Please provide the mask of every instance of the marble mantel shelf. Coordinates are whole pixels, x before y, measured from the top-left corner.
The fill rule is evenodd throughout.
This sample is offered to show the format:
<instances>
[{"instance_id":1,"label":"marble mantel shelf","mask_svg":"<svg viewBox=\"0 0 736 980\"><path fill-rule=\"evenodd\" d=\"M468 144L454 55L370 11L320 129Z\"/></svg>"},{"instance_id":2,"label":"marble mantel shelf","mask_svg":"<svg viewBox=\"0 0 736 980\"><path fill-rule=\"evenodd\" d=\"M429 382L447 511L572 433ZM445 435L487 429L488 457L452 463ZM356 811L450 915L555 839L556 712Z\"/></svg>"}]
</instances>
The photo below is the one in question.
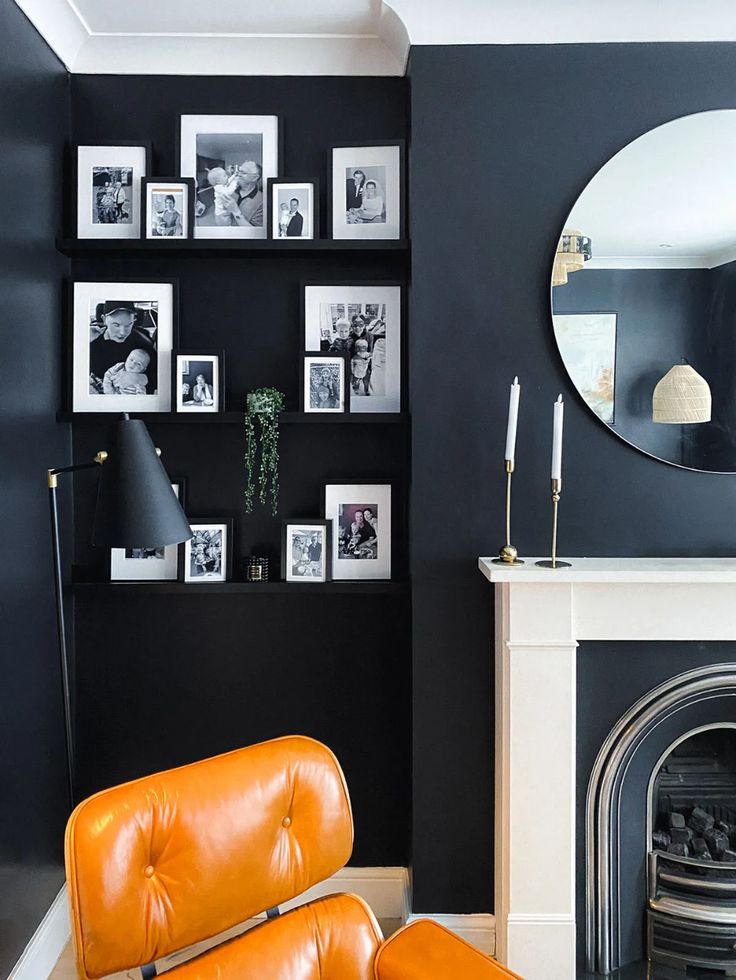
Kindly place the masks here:
<instances>
[{"instance_id":1,"label":"marble mantel shelf","mask_svg":"<svg viewBox=\"0 0 736 980\"><path fill-rule=\"evenodd\" d=\"M658 584L681 583L693 584L702 583L736 583L736 558L567 558L573 565L569 568L548 569L535 566L536 558L525 558L523 566L504 566L491 563L493 559L481 557L478 562L480 571L492 583L511 583L515 582L560 584L565 583L641 583Z\"/></svg>"}]
</instances>

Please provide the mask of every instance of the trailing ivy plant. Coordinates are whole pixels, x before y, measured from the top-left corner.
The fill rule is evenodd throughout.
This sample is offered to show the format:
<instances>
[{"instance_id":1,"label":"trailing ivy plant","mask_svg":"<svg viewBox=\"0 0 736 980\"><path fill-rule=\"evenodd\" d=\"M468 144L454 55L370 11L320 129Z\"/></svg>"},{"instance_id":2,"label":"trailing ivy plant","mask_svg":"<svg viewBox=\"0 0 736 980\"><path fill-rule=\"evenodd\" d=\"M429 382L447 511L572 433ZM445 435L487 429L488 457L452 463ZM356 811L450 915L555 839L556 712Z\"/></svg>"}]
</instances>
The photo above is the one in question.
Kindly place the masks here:
<instances>
[{"instance_id":1,"label":"trailing ivy plant","mask_svg":"<svg viewBox=\"0 0 736 980\"><path fill-rule=\"evenodd\" d=\"M255 488L255 473L260 442L260 461L258 467L258 499L264 506L270 498L272 515L276 515L278 511L279 487L279 414L283 409L286 397L275 388L259 388L247 395L245 415L246 441L245 463L247 474L247 480L244 493L246 514L253 511Z\"/></svg>"}]
</instances>

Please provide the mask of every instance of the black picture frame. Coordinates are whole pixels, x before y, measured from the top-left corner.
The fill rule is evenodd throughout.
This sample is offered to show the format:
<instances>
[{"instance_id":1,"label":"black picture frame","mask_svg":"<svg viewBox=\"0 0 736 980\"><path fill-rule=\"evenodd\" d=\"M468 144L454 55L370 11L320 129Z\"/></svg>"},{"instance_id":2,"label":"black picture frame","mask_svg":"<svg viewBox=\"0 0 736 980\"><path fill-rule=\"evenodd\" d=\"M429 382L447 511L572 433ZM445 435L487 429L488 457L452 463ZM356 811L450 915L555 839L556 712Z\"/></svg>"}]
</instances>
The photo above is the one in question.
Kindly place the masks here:
<instances>
[{"instance_id":1,"label":"black picture frame","mask_svg":"<svg viewBox=\"0 0 736 980\"><path fill-rule=\"evenodd\" d=\"M225 411L225 350L188 350L173 349L171 357L171 412L182 415L193 414L218 414ZM214 409L210 407L184 409L178 407L178 361L180 357L193 359L202 358L218 358L217 404Z\"/></svg>"},{"instance_id":2,"label":"black picture frame","mask_svg":"<svg viewBox=\"0 0 736 980\"><path fill-rule=\"evenodd\" d=\"M283 241L285 247L300 242L316 240L320 239L320 195L319 180L312 178L288 178L280 176L267 179L266 208L267 236L269 240ZM273 234L273 188L283 184L308 184L312 186L312 234L311 238L299 237L281 239Z\"/></svg>"},{"instance_id":3,"label":"black picture frame","mask_svg":"<svg viewBox=\"0 0 736 980\"><path fill-rule=\"evenodd\" d=\"M235 522L233 516L195 517L188 518L191 527L196 537L196 528L222 525L226 526L226 540L222 556L225 563L224 576L215 578L209 578L204 576L200 579L186 578L186 558L187 548L191 548L191 539L179 545L178 562L178 581L187 585L213 585L222 584L232 580L233 570L233 548L234 526Z\"/></svg>"},{"instance_id":4,"label":"black picture frame","mask_svg":"<svg viewBox=\"0 0 736 980\"><path fill-rule=\"evenodd\" d=\"M304 413L313 415L318 418L320 414L328 415L350 414L350 357L345 353L301 350L300 355L299 384L299 410ZM341 394L342 409L329 409L321 411L319 409L309 408L307 403L308 393L305 381L305 358L310 358L316 360L321 359L332 362L343 361L343 380Z\"/></svg>"},{"instance_id":5,"label":"black picture frame","mask_svg":"<svg viewBox=\"0 0 736 980\"><path fill-rule=\"evenodd\" d=\"M175 554L175 559L172 575L154 576L147 576L124 574L125 566L119 568L120 553L125 554L126 548L110 548L110 558L107 581L114 582L159 582L176 581L178 577L179 558L178 553L179 546L175 544L164 547L164 553L171 548ZM187 482L186 477L175 475L169 477L170 485L178 487L177 498L182 509L186 511L187 491Z\"/></svg>"},{"instance_id":6,"label":"black picture frame","mask_svg":"<svg viewBox=\"0 0 736 980\"><path fill-rule=\"evenodd\" d=\"M145 179L151 168L153 156L152 142L148 140L108 140L82 143L78 142L70 144L70 197L69 216L73 233L72 237L78 240L108 240L113 242L118 239L107 239L103 236L99 236L99 239L91 239L87 236L80 236L79 219L79 149L86 147L124 147L143 148L145 152L145 167L146 173L141 179ZM139 236L131 235L129 239L134 240ZM139 216L142 224L142 212Z\"/></svg>"},{"instance_id":7,"label":"black picture frame","mask_svg":"<svg viewBox=\"0 0 736 980\"><path fill-rule=\"evenodd\" d=\"M190 177L165 177L142 177L141 182L140 205L141 226L140 231L140 240L153 243L164 242L174 242L188 240L193 240L194 236L196 185L195 179ZM166 236L148 236L148 224L147 187L152 184L163 184L166 183L185 185L188 189L187 202L187 235L178 237Z\"/></svg>"},{"instance_id":8,"label":"black picture frame","mask_svg":"<svg viewBox=\"0 0 736 980\"><path fill-rule=\"evenodd\" d=\"M188 495L187 478L183 476L174 475L169 477L170 482L173 486L175 484L179 487L178 500L182 509L186 513Z\"/></svg>"},{"instance_id":9,"label":"black picture frame","mask_svg":"<svg viewBox=\"0 0 736 980\"><path fill-rule=\"evenodd\" d=\"M74 411L73 391L74 377L74 308L75 286L80 283L93 283L102 287L115 284L168 285L172 286L172 352L178 348L179 340L179 278L166 278L118 277L114 279L95 279L67 277L63 280L62 291L62 307L66 312L65 321L62 331L64 374L64 388L62 400L70 413ZM171 393L170 391L169 408L154 411L164 414L171 411ZM126 409L132 414L136 414L134 410ZM152 411L143 407L141 411Z\"/></svg>"},{"instance_id":10,"label":"black picture frame","mask_svg":"<svg viewBox=\"0 0 736 980\"><path fill-rule=\"evenodd\" d=\"M281 543L281 580L290 583L307 583L316 585L331 581L332 573L332 521L324 518L291 518L282 520ZM300 525L306 528L312 527L324 529L324 537L322 545L324 576L318 578L313 576L295 577L289 577L287 570L290 564L288 550L289 552L288 528L295 525Z\"/></svg>"},{"instance_id":11,"label":"black picture frame","mask_svg":"<svg viewBox=\"0 0 736 980\"><path fill-rule=\"evenodd\" d=\"M386 140L345 141L332 144L328 150L328 162L327 166L328 176L327 211L327 237L334 241L334 209L335 205L333 192L334 186L334 150L345 149L364 147L386 147L397 146L399 150L399 235L398 239L376 239L380 240L402 240L406 238L407 216L407 206L406 193L407 189L406 170L406 141L402 139Z\"/></svg>"}]
</instances>

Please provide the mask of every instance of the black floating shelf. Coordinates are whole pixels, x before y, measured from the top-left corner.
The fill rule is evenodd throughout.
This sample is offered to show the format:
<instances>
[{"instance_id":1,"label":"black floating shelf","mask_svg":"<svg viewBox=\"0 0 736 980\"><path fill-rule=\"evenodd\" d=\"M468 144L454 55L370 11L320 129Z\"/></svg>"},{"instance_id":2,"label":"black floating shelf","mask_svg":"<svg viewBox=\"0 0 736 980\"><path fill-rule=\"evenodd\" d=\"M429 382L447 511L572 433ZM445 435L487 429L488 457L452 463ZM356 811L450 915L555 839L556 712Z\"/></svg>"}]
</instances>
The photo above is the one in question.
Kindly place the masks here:
<instances>
[{"instance_id":1,"label":"black floating shelf","mask_svg":"<svg viewBox=\"0 0 736 980\"><path fill-rule=\"evenodd\" d=\"M197 239L163 243L136 239L56 239L57 250L68 256L99 254L106 257L120 255L143 256L175 254L200 256L209 255L218 256L226 253L247 255L262 252L296 253L302 255L310 253L336 253L385 251L407 253L410 247L407 239L384 241L369 241L318 239L301 241L292 243L268 239L246 240Z\"/></svg>"},{"instance_id":2,"label":"black floating shelf","mask_svg":"<svg viewBox=\"0 0 736 980\"><path fill-rule=\"evenodd\" d=\"M285 412L280 415L280 422L284 424L397 424L408 423L410 418L409 413L352 413L328 415L318 415L313 413ZM141 419L148 424L244 424L244 412L222 412L220 413L130 413L131 418ZM93 423L98 424L103 422L112 424L119 419L120 413L93 413L58 411L56 417L57 422Z\"/></svg>"},{"instance_id":3,"label":"black floating shelf","mask_svg":"<svg viewBox=\"0 0 736 980\"><path fill-rule=\"evenodd\" d=\"M405 581L382 581L342 581L322 583L289 583L280 581L263 583L243 582L209 583L184 583L172 581L163 582L151 581L142 582L76 581L72 582L72 590L77 594L98 597L116 595L139 597L143 594L150 595L203 595L209 593L223 595L289 594L302 596L311 593L318 595L338 594L400 595L409 593L409 583Z\"/></svg>"}]
</instances>

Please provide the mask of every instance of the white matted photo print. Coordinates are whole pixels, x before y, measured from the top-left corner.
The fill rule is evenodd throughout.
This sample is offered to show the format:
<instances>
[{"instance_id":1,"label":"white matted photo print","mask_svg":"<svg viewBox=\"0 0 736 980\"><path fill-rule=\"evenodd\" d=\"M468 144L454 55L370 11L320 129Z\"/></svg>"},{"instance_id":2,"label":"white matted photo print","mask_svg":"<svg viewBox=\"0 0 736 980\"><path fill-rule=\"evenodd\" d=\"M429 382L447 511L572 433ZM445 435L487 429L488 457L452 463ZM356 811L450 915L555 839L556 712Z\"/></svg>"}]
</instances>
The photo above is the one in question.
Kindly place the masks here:
<instances>
[{"instance_id":1,"label":"white matted photo print","mask_svg":"<svg viewBox=\"0 0 736 980\"><path fill-rule=\"evenodd\" d=\"M269 233L271 238L287 241L310 240L317 237L316 224L316 212L317 204L314 182L294 182L280 179L270 179L268 185L270 225Z\"/></svg>"},{"instance_id":2,"label":"white matted photo print","mask_svg":"<svg viewBox=\"0 0 736 980\"><path fill-rule=\"evenodd\" d=\"M329 581L331 534L331 524L328 520L300 519L283 520L282 531L282 576L286 582L308 582L315 583Z\"/></svg>"},{"instance_id":3,"label":"white matted photo print","mask_svg":"<svg viewBox=\"0 0 736 980\"><path fill-rule=\"evenodd\" d=\"M171 408L171 354L176 338L176 282L96 282L78 281L71 284L72 351L72 409L76 412L169 412Z\"/></svg>"},{"instance_id":4,"label":"white matted photo print","mask_svg":"<svg viewBox=\"0 0 736 980\"><path fill-rule=\"evenodd\" d=\"M332 151L331 170L331 210L333 239L399 240L403 235L403 142L389 144L333 147Z\"/></svg>"},{"instance_id":5,"label":"white matted photo print","mask_svg":"<svg viewBox=\"0 0 736 980\"><path fill-rule=\"evenodd\" d=\"M349 359L343 354L304 353L303 359L301 385L302 395L302 409L305 413L320 414L340 414L349 411L348 383L349 379Z\"/></svg>"},{"instance_id":6,"label":"white matted photo print","mask_svg":"<svg viewBox=\"0 0 736 980\"><path fill-rule=\"evenodd\" d=\"M180 172L182 176L192 177L196 180L195 238L233 239L242 238L267 238L265 196L268 179L278 175L279 155L278 117L255 115L182 115L180 133Z\"/></svg>"},{"instance_id":7,"label":"white matted photo print","mask_svg":"<svg viewBox=\"0 0 736 980\"><path fill-rule=\"evenodd\" d=\"M326 484L324 510L325 518L332 521L332 576L335 580L391 579L391 486L387 484Z\"/></svg>"},{"instance_id":8,"label":"white matted photo print","mask_svg":"<svg viewBox=\"0 0 736 980\"><path fill-rule=\"evenodd\" d=\"M173 355L173 411L185 413L217 413L223 411L223 389L224 353L176 352Z\"/></svg>"},{"instance_id":9,"label":"white matted photo print","mask_svg":"<svg viewBox=\"0 0 736 980\"><path fill-rule=\"evenodd\" d=\"M343 354L349 361L350 412L394 413L401 411L401 363L402 291L400 284L379 283L357 285L343 285L303 284L304 349L308 351Z\"/></svg>"},{"instance_id":10,"label":"white matted photo print","mask_svg":"<svg viewBox=\"0 0 736 980\"><path fill-rule=\"evenodd\" d=\"M228 577L230 558L232 551L232 537L233 523L231 519L219 521L199 519L190 521L193 537L181 546L181 563L180 579L186 583L209 583L226 582Z\"/></svg>"},{"instance_id":11,"label":"white matted photo print","mask_svg":"<svg viewBox=\"0 0 736 980\"><path fill-rule=\"evenodd\" d=\"M147 178L142 181L142 217L144 231L142 237L146 240L169 242L177 240L186 240L193 237L193 222L195 186L192 178Z\"/></svg>"},{"instance_id":12,"label":"white matted photo print","mask_svg":"<svg viewBox=\"0 0 736 980\"><path fill-rule=\"evenodd\" d=\"M77 145L76 150L77 205L77 238L136 239L140 237L140 182L147 172L149 148L145 145Z\"/></svg>"},{"instance_id":13,"label":"white matted photo print","mask_svg":"<svg viewBox=\"0 0 736 980\"><path fill-rule=\"evenodd\" d=\"M176 581L178 573L178 545L174 544L160 548L111 548L110 581ZM185 507L184 480L176 477L172 482L172 489L182 506Z\"/></svg>"}]
</instances>

